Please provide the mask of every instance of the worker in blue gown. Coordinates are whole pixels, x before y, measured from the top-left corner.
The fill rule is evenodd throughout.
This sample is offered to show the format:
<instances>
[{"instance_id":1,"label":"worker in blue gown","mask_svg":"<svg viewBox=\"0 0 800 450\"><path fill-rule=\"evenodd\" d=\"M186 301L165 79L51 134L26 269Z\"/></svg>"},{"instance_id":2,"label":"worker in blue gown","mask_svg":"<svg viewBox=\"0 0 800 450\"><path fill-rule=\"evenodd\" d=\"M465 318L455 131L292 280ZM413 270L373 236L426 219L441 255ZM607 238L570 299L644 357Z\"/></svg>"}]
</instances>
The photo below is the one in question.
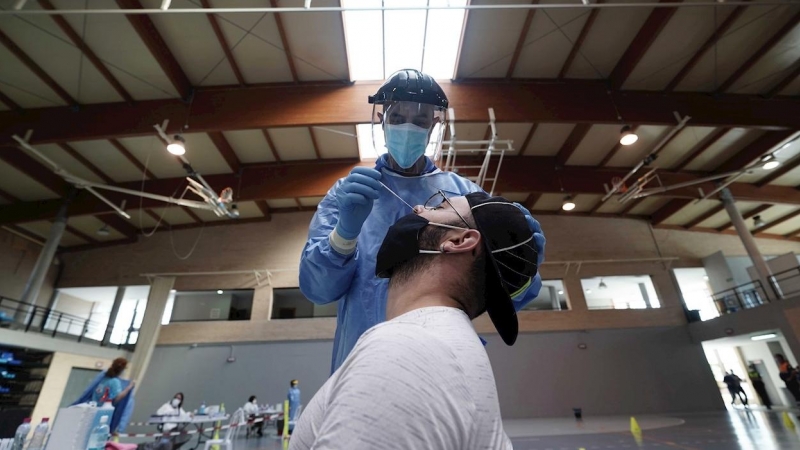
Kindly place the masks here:
<instances>
[{"instance_id":1,"label":"worker in blue gown","mask_svg":"<svg viewBox=\"0 0 800 450\"><path fill-rule=\"evenodd\" d=\"M483 189L471 181L453 172L440 170L426 154L433 154L440 149L445 127L448 102L446 95L433 78L412 68L395 72L368 101L373 105L373 141L377 133L383 134L388 152L379 157L374 168L359 166L354 168L348 176L337 181L320 203L310 224L308 239L301 256L300 271L300 289L306 297L316 304L325 304L338 301L338 313L332 359L331 373L341 365L363 332L385 320L388 279L375 277L376 255L389 227L402 217L410 213L414 205L435 206L442 193L448 197L462 196ZM536 297L541 287L541 279L538 273L514 299L517 311ZM545 238L540 225L523 206L517 205L527 216L541 264L544 258Z\"/></svg>"},{"instance_id":2,"label":"worker in blue gown","mask_svg":"<svg viewBox=\"0 0 800 450\"><path fill-rule=\"evenodd\" d=\"M290 422L289 427L290 434L293 430L294 426L294 422L299 418L298 414L300 410L301 402L301 395L300 391L298 387L299 382L295 379L290 381L290 388L287 394L287 397L289 405L288 417Z\"/></svg>"}]
</instances>

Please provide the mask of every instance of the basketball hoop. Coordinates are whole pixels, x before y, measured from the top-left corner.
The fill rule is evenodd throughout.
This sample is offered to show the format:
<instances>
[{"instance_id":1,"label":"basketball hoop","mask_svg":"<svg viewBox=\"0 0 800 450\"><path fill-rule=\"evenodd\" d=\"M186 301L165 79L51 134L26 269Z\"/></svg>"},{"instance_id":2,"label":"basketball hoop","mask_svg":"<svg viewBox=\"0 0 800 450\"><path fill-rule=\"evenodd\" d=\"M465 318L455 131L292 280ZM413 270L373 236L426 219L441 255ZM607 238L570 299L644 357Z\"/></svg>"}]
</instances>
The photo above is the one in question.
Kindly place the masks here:
<instances>
[{"instance_id":1,"label":"basketball hoop","mask_svg":"<svg viewBox=\"0 0 800 450\"><path fill-rule=\"evenodd\" d=\"M624 194L628 190L621 177L613 177L611 180L612 189L616 187L618 193Z\"/></svg>"}]
</instances>

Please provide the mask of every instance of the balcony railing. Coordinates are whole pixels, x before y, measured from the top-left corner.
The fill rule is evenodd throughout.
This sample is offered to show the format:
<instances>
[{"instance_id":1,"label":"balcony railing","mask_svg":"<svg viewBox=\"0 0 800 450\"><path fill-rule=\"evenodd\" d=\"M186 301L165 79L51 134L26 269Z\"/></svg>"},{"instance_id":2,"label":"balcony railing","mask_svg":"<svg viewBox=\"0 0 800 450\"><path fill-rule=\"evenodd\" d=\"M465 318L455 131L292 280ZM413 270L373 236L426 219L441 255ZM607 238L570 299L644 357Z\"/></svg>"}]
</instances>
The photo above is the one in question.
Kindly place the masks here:
<instances>
[{"instance_id":1,"label":"balcony railing","mask_svg":"<svg viewBox=\"0 0 800 450\"><path fill-rule=\"evenodd\" d=\"M789 296L800 293L800 266L773 274L768 280L770 285L765 288L760 280L755 280L712 295L715 304L721 315L731 313L744 309L750 309L768 303L773 299L781 300Z\"/></svg>"},{"instance_id":2,"label":"balcony railing","mask_svg":"<svg viewBox=\"0 0 800 450\"><path fill-rule=\"evenodd\" d=\"M100 340L88 338L87 335L94 336L102 336L106 329L105 325L90 320L82 317L0 296L0 327L3 328L19 330L25 332L34 332L47 335L54 338L62 338L90 344L103 345ZM114 345L118 348L127 348L133 346L125 345Z\"/></svg>"}]
</instances>

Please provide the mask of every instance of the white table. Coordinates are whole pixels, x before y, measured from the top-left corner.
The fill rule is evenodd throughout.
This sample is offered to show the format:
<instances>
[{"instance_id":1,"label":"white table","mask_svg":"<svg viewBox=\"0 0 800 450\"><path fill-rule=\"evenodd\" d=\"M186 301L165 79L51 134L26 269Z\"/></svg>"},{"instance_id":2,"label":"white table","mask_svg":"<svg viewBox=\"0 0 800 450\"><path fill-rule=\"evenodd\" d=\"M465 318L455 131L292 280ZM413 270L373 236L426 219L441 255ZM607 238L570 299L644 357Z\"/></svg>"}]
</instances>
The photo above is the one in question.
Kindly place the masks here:
<instances>
[{"instance_id":1,"label":"white table","mask_svg":"<svg viewBox=\"0 0 800 450\"><path fill-rule=\"evenodd\" d=\"M213 431L206 435L203 430L205 424L225 421L229 421L231 415L223 414L211 416L207 415L197 415L189 417L185 416L151 416L146 423L153 425L161 425L169 423L179 425L175 430L179 431L183 431L193 425L197 431L197 444L190 449L195 450L200 447L203 442L213 438Z\"/></svg>"}]
</instances>

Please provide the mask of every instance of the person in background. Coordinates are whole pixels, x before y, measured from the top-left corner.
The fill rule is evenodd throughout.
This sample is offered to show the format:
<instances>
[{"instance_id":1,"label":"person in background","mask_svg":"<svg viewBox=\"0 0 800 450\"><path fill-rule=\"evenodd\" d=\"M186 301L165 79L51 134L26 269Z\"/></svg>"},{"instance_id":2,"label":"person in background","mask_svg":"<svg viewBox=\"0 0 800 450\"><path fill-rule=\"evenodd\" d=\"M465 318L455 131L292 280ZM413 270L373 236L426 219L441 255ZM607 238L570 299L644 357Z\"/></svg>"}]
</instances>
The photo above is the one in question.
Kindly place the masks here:
<instances>
[{"instance_id":1,"label":"person in background","mask_svg":"<svg viewBox=\"0 0 800 450\"><path fill-rule=\"evenodd\" d=\"M774 356L776 364L779 366L780 377L784 382L787 389L791 392L794 397L796 402L800 402L800 383L798 380L798 373L790 364L782 354L775 354Z\"/></svg>"},{"instance_id":2,"label":"person in background","mask_svg":"<svg viewBox=\"0 0 800 450\"><path fill-rule=\"evenodd\" d=\"M723 381L727 386L732 398L731 406L736 404L737 394L743 406L748 407L748 400L746 395L744 391L741 386L742 380L731 370L723 379Z\"/></svg>"},{"instance_id":3,"label":"person in background","mask_svg":"<svg viewBox=\"0 0 800 450\"><path fill-rule=\"evenodd\" d=\"M175 416L177 420L185 419L189 417L188 413L182 408L184 401L184 394L178 391L170 401L162 405L156 412L156 416ZM173 449L177 449L192 438L188 435L177 435L173 436L166 436L161 439L162 442L167 442L171 443ZM163 423L160 427L160 431L165 432L170 432L175 431L180 426L176 423Z\"/></svg>"},{"instance_id":4,"label":"person in background","mask_svg":"<svg viewBox=\"0 0 800 450\"><path fill-rule=\"evenodd\" d=\"M95 387L93 391L91 400L95 402L99 405L107 401L112 403L112 405L116 407L122 399L126 397L132 390L135 386L135 381L131 381L124 389L120 376L127 367L128 361L124 358L118 358L113 361L111 366L106 372L104 377Z\"/></svg>"},{"instance_id":5,"label":"person in background","mask_svg":"<svg viewBox=\"0 0 800 450\"><path fill-rule=\"evenodd\" d=\"M770 398L766 390L765 385L761 376L757 369L752 362L748 367L748 376L753 387L760 399L762 404L770 411L772 403Z\"/></svg>"},{"instance_id":6,"label":"person in background","mask_svg":"<svg viewBox=\"0 0 800 450\"><path fill-rule=\"evenodd\" d=\"M244 412L246 417L253 420L259 417L259 408L257 402L257 398L255 395L251 395L248 400L243 407ZM250 425L248 433L254 431L256 431L259 437L263 436L263 421L259 421Z\"/></svg>"},{"instance_id":7,"label":"person in background","mask_svg":"<svg viewBox=\"0 0 800 450\"><path fill-rule=\"evenodd\" d=\"M368 101L373 107L373 135L384 135L387 153L379 157L374 168L358 166L333 185L319 205L309 227L308 240L302 252L299 270L299 286L303 294L316 305L338 301L338 311L332 358L331 374L341 365L364 331L385 320L388 281L375 277L374 269L378 250L389 227L402 217L412 212L412 204L424 205L441 192L456 196L483 191L481 187L456 172L440 170L434 163L441 148L449 104L446 94L432 77L414 69L403 69L392 74ZM542 285L539 274L515 294L514 305L518 311L536 297ZM545 238L540 225L522 205L517 205L527 218L541 262L545 252Z\"/></svg>"},{"instance_id":8,"label":"person in background","mask_svg":"<svg viewBox=\"0 0 800 450\"><path fill-rule=\"evenodd\" d=\"M291 423L292 422L297 420L297 415L299 411L301 402L301 394L298 387L299 381L295 379L290 381L290 388L288 392L287 397L289 402L289 406L288 419L290 422L290 429L289 427L290 434L294 427Z\"/></svg>"}]
</instances>

